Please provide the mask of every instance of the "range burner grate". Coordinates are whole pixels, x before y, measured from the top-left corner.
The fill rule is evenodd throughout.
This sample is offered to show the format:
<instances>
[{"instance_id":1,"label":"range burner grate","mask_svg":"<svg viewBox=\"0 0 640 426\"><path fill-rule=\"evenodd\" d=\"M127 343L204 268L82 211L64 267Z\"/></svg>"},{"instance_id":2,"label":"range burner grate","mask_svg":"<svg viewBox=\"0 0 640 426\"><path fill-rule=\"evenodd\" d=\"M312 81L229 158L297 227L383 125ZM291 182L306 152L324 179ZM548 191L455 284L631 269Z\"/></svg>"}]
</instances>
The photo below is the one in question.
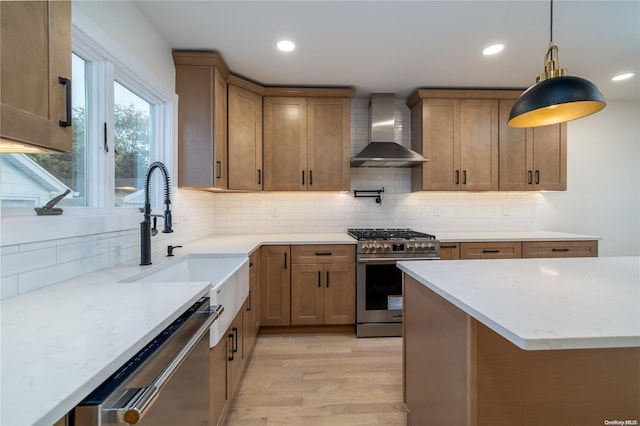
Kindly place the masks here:
<instances>
[{"instance_id":1,"label":"range burner grate","mask_svg":"<svg viewBox=\"0 0 640 426\"><path fill-rule=\"evenodd\" d=\"M435 240L436 238L434 235L420 232L407 228L381 229L374 229L376 228L369 229L365 228L359 229L347 229L348 234L359 241L366 240L390 240L394 239L399 240L426 239Z\"/></svg>"}]
</instances>

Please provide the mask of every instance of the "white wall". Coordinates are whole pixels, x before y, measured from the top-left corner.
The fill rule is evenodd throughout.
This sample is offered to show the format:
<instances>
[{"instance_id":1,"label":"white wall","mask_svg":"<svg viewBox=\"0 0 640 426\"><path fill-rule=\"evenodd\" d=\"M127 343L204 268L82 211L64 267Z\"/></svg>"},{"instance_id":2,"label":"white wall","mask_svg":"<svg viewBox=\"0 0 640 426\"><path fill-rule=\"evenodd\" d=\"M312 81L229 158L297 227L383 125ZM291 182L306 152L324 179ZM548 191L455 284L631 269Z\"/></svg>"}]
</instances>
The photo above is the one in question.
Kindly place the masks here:
<instances>
[{"instance_id":1,"label":"white wall","mask_svg":"<svg viewBox=\"0 0 640 426\"><path fill-rule=\"evenodd\" d=\"M542 193L545 200L544 221L546 230L595 234L603 237L600 246L600 256L640 255L640 102L609 102L604 110L592 116L568 123L568 183L566 192Z\"/></svg>"}]
</instances>

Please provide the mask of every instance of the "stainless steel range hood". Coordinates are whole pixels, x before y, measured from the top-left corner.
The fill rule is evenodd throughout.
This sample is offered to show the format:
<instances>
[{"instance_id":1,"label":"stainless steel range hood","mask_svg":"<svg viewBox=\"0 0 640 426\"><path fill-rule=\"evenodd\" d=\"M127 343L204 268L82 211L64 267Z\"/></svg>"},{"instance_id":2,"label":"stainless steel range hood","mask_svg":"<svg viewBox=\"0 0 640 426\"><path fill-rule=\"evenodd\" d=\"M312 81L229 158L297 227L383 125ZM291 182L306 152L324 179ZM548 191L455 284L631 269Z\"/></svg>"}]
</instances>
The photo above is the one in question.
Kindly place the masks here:
<instances>
[{"instance_id":1,"label":"stainless steel range hood","mask_svg":"<svg viewBox=\"0 0 640 426\"><path fill-rule=\"evenodd\" d=\"M405 168L417 166L429 160L426 157L399 144L394 141L395 105L394 94L371 94L369 114L370 120L370 143L359 153L351 159L350 167L390 167Z\"/></svg>"}]
</instances>

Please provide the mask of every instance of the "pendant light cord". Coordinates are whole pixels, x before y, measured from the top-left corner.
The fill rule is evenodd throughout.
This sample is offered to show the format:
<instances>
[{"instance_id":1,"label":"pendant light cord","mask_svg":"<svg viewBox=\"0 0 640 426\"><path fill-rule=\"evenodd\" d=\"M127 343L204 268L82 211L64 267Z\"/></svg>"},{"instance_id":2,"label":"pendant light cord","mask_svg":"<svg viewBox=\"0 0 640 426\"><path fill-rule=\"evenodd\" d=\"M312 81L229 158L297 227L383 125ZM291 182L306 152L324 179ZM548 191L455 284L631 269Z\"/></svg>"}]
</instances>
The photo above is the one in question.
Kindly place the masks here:
<instances>
[{"instance_id":1,"label":"pendant light cord","mask_svg":"<svg viewBox=\"0 0 640 426\"><path fill-rule=\"evenodd\" d=\"M550 43L554 42L553 41L553 0L550 0Z\"/></svg>"}]
</instances>

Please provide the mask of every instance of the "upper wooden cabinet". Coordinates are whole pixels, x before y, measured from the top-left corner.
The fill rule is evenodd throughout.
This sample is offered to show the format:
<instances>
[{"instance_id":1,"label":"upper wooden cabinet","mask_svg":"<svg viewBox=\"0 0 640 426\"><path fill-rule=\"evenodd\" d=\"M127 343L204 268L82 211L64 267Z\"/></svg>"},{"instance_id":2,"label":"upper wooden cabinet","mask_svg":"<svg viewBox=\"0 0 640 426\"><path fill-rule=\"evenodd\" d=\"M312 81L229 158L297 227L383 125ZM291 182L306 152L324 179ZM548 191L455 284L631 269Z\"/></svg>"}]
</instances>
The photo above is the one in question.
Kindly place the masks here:
<instances>
[{"instance_id":1,"label":"upper wooden cabinet","mask_svg":"<svg viewBox=\"0 0 640 426\"><path fill-rule=\"evenodd\" d=\"M412 149L428 157L430 161L412 168L412 190L470 190L477 191L498 189L498 101L494 99L475 99L469 91L434 91L424 91L410 105L412 112ZM442 95L459 96L447 98Z\"/></svg>"},{"instance_id":2,"label":"upper wooden cabinet","mask_svg":"<svg viewBox=\"0 0 640 426\"><path fill-rule=\"evenodd\" d=\"M499 110L500 120L500 147L499 186L501 190L566 190L566 157L567 153L566 130L566 123L525 129L509 127L507 123L510 111L515 99L500 100Z\"/></svg>"},{"instance_id":3,"label":"upper wooden cabinet","mask_svg":"<svg viewBox=\"0 0 640 426\"><path fill-rule=\"evenodd\" d=\"M295 191L304 190L335 191L348 190L350 186L350 168L349 164L350 146L350 99L354 91L350 89L319 89L309 92L312 96L303 96L305 90L285 90L280 91L265 89L265 96L263 100L264 126L264 189L270 191ZM296 96L272 96L273 93L290 93Z\"/></svg>"},{"instance_id":4,"label":"upper wooden cabinet","mask_svg":"<svg viewBox=\"0 0 640 426\"><path fill-rule=\"evenodd\" d=\"M227 175L227 82L229 72L222 58L217 52L195 51L173 51L173 57L176 68L176 92L179 97L178 130L178 186L183 187L228 189Z\"/></svg>"},{"instance_id":5,"label":"upper wooden cabinet","mask_svg":"<svg viewBox=\"0 0 640 426\"><path fill-rule=\"evenodd\" d=\"M412 169L412 190L506 190L510 191L533 190L566 190L566 124L524 129L512 128L507 124L511 106L522 92L515 90L465 90L419 89L406 101L412 112L412 148L428 157L431 161Z\"/></svg>"},{"instance_id":6,"label":"upper wooden cabinet","mask_svg":"<svg viewBox=\"0 0 640 426\"><path fill-rule=\"evenodd\" d=\"M0 121L0 149L5 152L33 152L33 147L45 151L67 152L72 150L71 109L71 1L0 1L0 78L1 82L0 93L1 100Z\"/></svg>"},{"instance_id":7,"label":"upper wooden cabinet","mask_svg":"<svg viewBox=\"0 0 640 426\"><path fill-rule=\"evenodd\" d=\"M228 90L228 185L229 189L258 191L262 190L263 172L263 139L262 135L263 125L262 87L231 75L229 79Z\"/></svg>"}]
</instances>

